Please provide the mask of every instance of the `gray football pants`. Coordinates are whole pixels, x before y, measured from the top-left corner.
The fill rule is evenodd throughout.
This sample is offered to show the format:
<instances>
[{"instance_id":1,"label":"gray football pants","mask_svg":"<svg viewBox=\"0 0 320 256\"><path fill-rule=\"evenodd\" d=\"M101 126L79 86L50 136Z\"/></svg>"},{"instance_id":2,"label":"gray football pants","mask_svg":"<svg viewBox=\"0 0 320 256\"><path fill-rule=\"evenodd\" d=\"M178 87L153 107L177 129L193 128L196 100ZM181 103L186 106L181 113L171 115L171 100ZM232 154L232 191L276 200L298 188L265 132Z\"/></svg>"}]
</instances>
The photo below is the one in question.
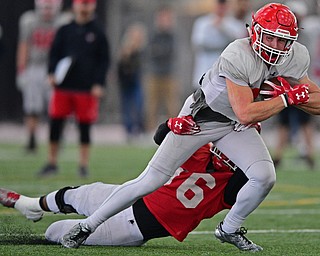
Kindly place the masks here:
<instances>
[{"instance_id":1,"label":"gray football pants","mask_svg":"<svg viewBox=\"0 0 320 256\"><path fill-rule=\"evenodd\" d=\"M250 129L240 132L233 131L233 122L228 123L208 122L206 123L199 123L201 132L195 135L176 135L170 132L163 141L145 169L137 178L127 182L116 188L113 192L92 215L83 221L93 230L110 217L133 204L138 199L162 186L174 173L177 168L183 163L201 146L209 142L215 143L219 149L231 159L238 167L242 169L249 179L245 186L240 190L235 204L232 208L225 220L225 222L231 221L230 225L235 229L239 227L247 216L262 202L271 189L275 181L275 171L271 157L261 137L255 129Z\"/></svg>"}]
</instances>

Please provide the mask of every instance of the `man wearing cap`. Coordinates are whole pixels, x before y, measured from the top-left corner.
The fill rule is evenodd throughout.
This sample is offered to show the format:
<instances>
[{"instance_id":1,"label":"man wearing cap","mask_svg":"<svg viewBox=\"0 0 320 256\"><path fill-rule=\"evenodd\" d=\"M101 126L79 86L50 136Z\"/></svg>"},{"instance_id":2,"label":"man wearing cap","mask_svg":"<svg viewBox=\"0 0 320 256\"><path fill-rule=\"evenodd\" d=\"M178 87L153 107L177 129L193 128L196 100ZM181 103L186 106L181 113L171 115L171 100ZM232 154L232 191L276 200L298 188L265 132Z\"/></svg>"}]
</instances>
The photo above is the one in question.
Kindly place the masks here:
<instances>
[{"instance_id":1,"label":"man wearing cap","mask_svg":"<svg viewBox=\"0 0 320 256\"><path fill-rule=\"evenodd\" d=\"M73 114L78 125L80 135L79 136L80 149L78 174L82 177L88 176L88 170L90 139L90 127L97 118L98 114L99 99L103 93L103 87L107 70L110 62L108 41L103 31L97 24L95 20L96 0L73 0L72 7L74 15L74 20L70 23L60 28L57 32L50 50L48 71L49 75L49 81L54 90L49 106L50 126L48 161L46 165L40 170L39 175L42 176L58 173L57 158L60 138L62 133L64 122L69 115Z\"/></svg>"}]
</instances>

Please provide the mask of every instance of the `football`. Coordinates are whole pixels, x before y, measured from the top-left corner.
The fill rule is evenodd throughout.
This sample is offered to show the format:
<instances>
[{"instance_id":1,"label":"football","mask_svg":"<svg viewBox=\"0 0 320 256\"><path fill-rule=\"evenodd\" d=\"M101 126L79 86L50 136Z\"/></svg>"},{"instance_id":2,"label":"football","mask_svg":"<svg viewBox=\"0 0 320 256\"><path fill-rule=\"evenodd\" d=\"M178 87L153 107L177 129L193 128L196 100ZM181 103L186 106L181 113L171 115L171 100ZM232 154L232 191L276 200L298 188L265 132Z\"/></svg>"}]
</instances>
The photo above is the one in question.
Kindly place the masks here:
<instances>
[{"instance_id":1,"label":"football","mask_svg":"<svg viewBox=\"0 0 320 256\"><path fill-rule=\"evenodd\" d=\"M281 85L279 79L278 81L277 77L274 77L264 81L261 85L259 94L262 99L263 100L267 100L272 98L272 91L276 90L271 86L272 84L280 86ZM299 80L295 79L297 78L289 77L282 77L287 81L288 81L291 86L292 87L298 84L300 84Z\"/></svg>"}]
</instances>

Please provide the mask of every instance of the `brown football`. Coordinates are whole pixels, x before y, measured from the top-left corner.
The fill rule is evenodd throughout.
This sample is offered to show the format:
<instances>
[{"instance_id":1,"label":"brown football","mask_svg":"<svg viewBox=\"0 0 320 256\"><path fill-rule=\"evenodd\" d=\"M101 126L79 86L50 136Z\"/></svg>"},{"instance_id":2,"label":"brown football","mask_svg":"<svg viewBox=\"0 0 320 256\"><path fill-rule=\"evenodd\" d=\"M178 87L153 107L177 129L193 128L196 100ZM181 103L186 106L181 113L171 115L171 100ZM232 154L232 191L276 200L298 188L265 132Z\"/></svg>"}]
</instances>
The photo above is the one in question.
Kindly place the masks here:
<instances>
[{"instance_id":1,"label":"brown football","mask_svg":"<svg viewBox=\"0 0 320 256\"><path fill-rule=\"evenodd\" d=\"M269 84L270 82L276 85L280 85L280 83L276 76L263 82L260 87L260 92L259 94L263 100L266 100L272 98L272 93L268 94L268 92L271 92L275 89ZM288 81L291 86L292 87L298 84L300 84L299 80L295 79L297 78L289 77L282 77Z\"/></svg>"}]
</instances>

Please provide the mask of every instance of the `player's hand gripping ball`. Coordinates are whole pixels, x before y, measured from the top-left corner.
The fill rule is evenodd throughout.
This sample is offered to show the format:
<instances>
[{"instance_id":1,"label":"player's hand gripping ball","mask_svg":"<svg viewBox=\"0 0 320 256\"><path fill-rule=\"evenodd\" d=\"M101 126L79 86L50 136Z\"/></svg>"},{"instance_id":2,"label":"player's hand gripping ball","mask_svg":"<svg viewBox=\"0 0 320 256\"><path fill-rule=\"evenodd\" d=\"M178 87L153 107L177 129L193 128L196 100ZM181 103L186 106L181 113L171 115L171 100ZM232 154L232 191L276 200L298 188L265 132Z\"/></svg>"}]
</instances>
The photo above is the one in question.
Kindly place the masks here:
<instances>
[{"instance_id":1,"label":"player's hand gripping ball","mask_svg":"<svg viewBox=\"0 0 320 256\"><path fill-rule=\"evenodd\" d=\"M309 97L308 86L307 84L301 84L297 79L290 77L275 77L268 80L266 79L260 87L260 91L259 93L263 100L269 100L278 96L283 95L286 101L286 105L296 105L306 103L309 101Z\"/></svg>"},{"instance_id":2,"label":"player's hand gripping ball","mask_svg":"<svg viewBox=\"0 0 320 256\"><path fill-rule=\"evenodd\" d=\"M259 93L263 100L268 100L278 96L286 92L285 91L285 90L278 79L278 77L274 77L264 81L260 87L260 91ZM296 79L291 77L283 77L290 85L292 88L295 84L296 85L301 83Z\"/></svg>"}]
</instances>

